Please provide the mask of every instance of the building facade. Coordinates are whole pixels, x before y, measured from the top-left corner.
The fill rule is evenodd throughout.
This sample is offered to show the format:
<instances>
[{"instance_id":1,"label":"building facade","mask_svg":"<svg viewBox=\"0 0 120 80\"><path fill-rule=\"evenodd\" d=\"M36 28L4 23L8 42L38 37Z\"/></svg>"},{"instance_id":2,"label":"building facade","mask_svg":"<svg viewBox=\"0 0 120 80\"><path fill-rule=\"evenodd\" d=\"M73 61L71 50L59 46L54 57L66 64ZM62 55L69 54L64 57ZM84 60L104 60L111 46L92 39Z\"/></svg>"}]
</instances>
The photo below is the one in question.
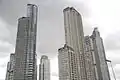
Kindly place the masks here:
<instances>
[{"instance_id":1,"label":"building facade","mask_svg":"<svg viewBox=\"0 0 120 80\"><path fill-rule=\"evenodd\" d=\"M64 26L65 30L65 43L72 48L73 48L74 52L75 52L77 57L76 56L77 60L77 66L78 64L77 68L79 80L85 80L87 79L86 74L85 64L84 49L84 34L83 29L82 20L81 16L78 11L77 11L72 7L68 7L63 10L64 14L64 24L65 28Z\"/></svg>"},{"instance_id":2,"label":"building facade","mask_svg":"<svg viewBox=\"0 0 120 80\"><path fill-rule=\"evenodd\" d=\"M16 41L15 56L15 60L14 75L14 80L37 80L37 72L36 57L36 40L37 24L37 6L33 4L28 4L27 7L28 11L27 12L27 17L25 17L19 18L18 22L18 26L17 37Z\"/></svg>"},{"instance_id":3,"label":"building facade","mask_svg":"<svg viewBox=\"0 0 120 80\"><path fill-rule=\"evenodd\" d=\"M98 77L96 65L95 54L93 44L92 38L89 36L85 36L84 43L85 47L84 45L85 55L85 60L86 68L87 76L87 80L99 80Z\"/></svg>"},{"instance_id":4,"label":"building facade","mask_svg":"<svg viewBox=\"0 0 120 80\"><path fill-rule=\"evenodd\" d=\"M65 43L64 47L63 47L59 49L58 50L58 56L59 70L59 80L80 80L78 79L77 68L77 62L76 55L73 49L66 44Z\"/></svg>"},{"instance_id":5,"label":"building facade","mask_svg":"<svg viewBox=\"0 0 120 80\"><path fill-rule=\"evenodd\" d=\"M13 54L10 54L10 60L7 65L7 66L6 79L4 80L13 80L13 71L15 63L15 54L11 53Z\"/></svg>"},{"instance_id":6,"label":"building facade","mask_svg":"<svg viewBox=\"0 0 120 80\"><path fill-rule=\"evenodd\" d=\"M101 39L100 34L97 28L94 28L94 29L93 33L91 37L93 41L93 45L95 53L95 57L96 65L97 70L98 80L110 80L110 77L108 67L106 60L106 57L103 43L102 38Z\"/></svg>"},{"instance_id":7,"label":"building facade","mask_svg":"<svg viewBox=\"0 0 120 80\"><path fill-rule=\"evenodd\" d=\"M50 80L50 59L49 61L48 56L44 55L43 54L40 60L39 71L39 80Z\"/></svg>"}]
</instances>

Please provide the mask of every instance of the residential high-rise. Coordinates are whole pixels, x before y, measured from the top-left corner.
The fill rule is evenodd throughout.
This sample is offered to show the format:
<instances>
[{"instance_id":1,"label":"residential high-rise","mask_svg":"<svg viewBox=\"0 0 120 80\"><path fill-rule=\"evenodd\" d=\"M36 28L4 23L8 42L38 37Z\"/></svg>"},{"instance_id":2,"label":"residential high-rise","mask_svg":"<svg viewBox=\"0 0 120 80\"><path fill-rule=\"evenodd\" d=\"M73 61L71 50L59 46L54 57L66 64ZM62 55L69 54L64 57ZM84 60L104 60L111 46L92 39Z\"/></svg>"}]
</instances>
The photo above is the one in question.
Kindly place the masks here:
<instances>
[{"instance_id":1,"label":"residential high-rise","mask_svg":"<svg viewBox=\"0 0 120 80\"><path fill-rule=\"evenodd\" d=\"M64 19L65 33L65 40L66 44L72 48L73 48L74 51L77 57L76 56L77 60L77 66L78 64L77 68L79 80L85 80L87 79L86 74L85 64L84 51L84 34L83 29L82 20L81 16L78 11L77 11L72 7L68 7L63 10L64 14Z\"/></svg>"},{"instance_id":2,"label":"residential high-rise","mask_svg":"<svg viewBox=\"0 0 120 80\"><path fill-rule=\"evenodd\" d=\"M85 36L84 43L85 47L84 45L85 55L85 60L86 68L87 76L87 80L98 80L97 70L96 69L96 65L95 54L93 44L92 38L89 36Z\"/></svg>"},{"instance_id":3,"label":"residential high-rise","mask_svg":"<svg viewBox=\"0 0 120 80\"><path fill-rule=\"evenodd\" d=\"M98 80L110 80L110 77L108 67L106 60L106 57L103 43L102 38L101 39L100 34L97 28L94 28L94 29L93 33L91 37L93 41L93 43L95 54L96 67L97 69Z\"/></svg>"},{"instance_id":4,"label":"residential high-rise","mask_svg":"<svg viewBox=\"0 0 120 80\"><path fill-rule=\"evenodd\" d=\"M13 71L15 63L15 56L12 52L12 54L10 54L10 60L7 65L7 66L6 79L4 80L13 80Z\"/></svg>"},{"instance_id":5,"label":"residential high-rise","mask_svg":"<svg viewBox=\"0 0 120 80\"><path fill-rule=\"evenodd\" d=\"M37 80L37 60L36 47L36 43L37 29L37 19L38 7L36 5L32 4L28 4L27 7L27 17L29 17L29 29L28 34L29 32L28 39L28 43L29 41L28 46L27 50L28 48L28 53L31 53L29 54L28 55L27 61L28 60L29 60L28 65L29 65L28 68L28 74L29 72L28 77L30 73L32 75L31 79L34 80L32 79ZM31 67L32 69L32 74L31 71ZM32 65L34 66L31 66Z\"/></svg>"},{"instance_id":6,"label":"residential high-rise","mask_svg":"<svg viewBox=\"0 0 120 80\"><path fill-rule=\"evenodd\" d=\"M77 64L76 59L77 61L76 56L76 55L73 49L66 44L65 43L64 47L63 47L59 49L58 50L58 56L59 70L59 80L80 80L78 79L77 68Z\"/></svg>"},{"instance_id":7,"label":"residential high-rise","mask_svg":"<svg viewBox=\"0 0 120 80\"><path fill-rule=\"evenodd\" d=\"M50 80L50 59L49 61L48 56L44 55L43 54L40 60L39 71L39 80Z\"/></svg>"},{"instance_id":8,"label":"residential high-rise","mask_svg":"<svg viewBox=\"0 0 120 80\"><path fill-rule=\"evenodd\" d=\"M37 6L33 4L28 4L27 7L28 11L27 12L27 17L25 17L19 18L18 23L18 29L16 42L15 55L15 60L14 75L14 80L37 80L37 72L36 57L36 40L37 24Z\"/></svg>"}]
</instances>

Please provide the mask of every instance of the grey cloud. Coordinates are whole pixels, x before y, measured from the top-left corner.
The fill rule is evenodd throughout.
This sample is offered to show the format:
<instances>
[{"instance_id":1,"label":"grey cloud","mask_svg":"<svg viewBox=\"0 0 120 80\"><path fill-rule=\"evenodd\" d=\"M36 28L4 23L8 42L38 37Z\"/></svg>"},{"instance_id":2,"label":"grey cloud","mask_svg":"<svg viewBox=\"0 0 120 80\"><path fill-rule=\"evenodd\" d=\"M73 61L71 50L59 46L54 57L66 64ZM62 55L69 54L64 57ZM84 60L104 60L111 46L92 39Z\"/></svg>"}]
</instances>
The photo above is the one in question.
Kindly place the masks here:
<instances>
[{"instance_id":1,"label":"grey cloud","mask_svg":"<svg viewBox=\"0 0 120 80\"><path fill-rule=\"evenodd\" d=\"M27 0L1 0L0 5L0 16L9 23L13 25L16 24L17 19L21 16L25 16L23 14L25 13L25 9L26 5L28 2Z\"/></svg>"},{"instance_id":2,"label":"grey cloud","mask_svg":"<svg viewBox=\"0 0 120 80\"><path fill-rule=\"evenodd\" d=\"M0 39L5 39L9 37L10 36L10 32L6 25L6 24L0 17Z\"/></svg>"},{"instance_id":3,"label":"grey cloud","mask_svg":"<svg viewBox=\"0 0 120 80\"><path fill-rule=\"evenodd\" d=\"M105 46L106 50L119 50L120 48L120 39L119 32L115 32L117 33L109 34L105 39Z\"/></svg>"},{"instance_id":4,"label":"grey cloud","mask_svg":"<svg viewBox=\"0 0 120 80\"><path fill-rule=\"evenodd\" d=\"M14 46L8 42L4 41L1 41L0 39L0 57L5 57L9 55L7 54L13 53L14 49Z\"/></svg>"},{"instance_id":5,"label":"grey cloud","mask_svg":"<svg viewBox=\"0 0 120 80\"><path fill-rule=\"evenodd\" d=\"M14 27L8 24L2 19L1 18L0 16L0 40L6 42L7 42L13 45L15 44L16 32L16 27ZM8 27L9 27L9 28L8 29Z\"/></svg>"},{"instance_id":6,"label":"grey cloud","mask_svg":"<svg viewBox=\"0 0 120 80\"><path fill-rule=\"evenodd\" d=\"M1 68L5 68L6 67L6 63L0 65Z\"/></svg>"}]
</instances>

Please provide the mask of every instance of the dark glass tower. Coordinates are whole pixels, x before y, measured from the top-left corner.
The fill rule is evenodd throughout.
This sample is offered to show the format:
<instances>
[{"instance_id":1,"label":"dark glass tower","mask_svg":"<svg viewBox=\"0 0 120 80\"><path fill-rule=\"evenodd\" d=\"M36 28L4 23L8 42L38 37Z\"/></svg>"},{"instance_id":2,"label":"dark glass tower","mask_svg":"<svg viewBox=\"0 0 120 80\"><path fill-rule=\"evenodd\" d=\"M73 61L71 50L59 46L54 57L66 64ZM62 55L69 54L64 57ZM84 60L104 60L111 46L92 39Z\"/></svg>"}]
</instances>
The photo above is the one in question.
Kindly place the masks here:
<instances>
[{"instance_id":1,"label":"dark glass tower","mask_svg":"<svg viewBox=\"0 0 120 80\"><path fill-rule=\"evenodd\" d=\"M30 4L28 4L27 7L27 17L25 17L19 18L18 23L18 29L16 42L15 55L15 60L14 75L14 80L37 80L37 72L36 68L37 70L36 59L36 40L37 24L37 10L38 10L36 5Z\"/></svg>"}]
</instances>

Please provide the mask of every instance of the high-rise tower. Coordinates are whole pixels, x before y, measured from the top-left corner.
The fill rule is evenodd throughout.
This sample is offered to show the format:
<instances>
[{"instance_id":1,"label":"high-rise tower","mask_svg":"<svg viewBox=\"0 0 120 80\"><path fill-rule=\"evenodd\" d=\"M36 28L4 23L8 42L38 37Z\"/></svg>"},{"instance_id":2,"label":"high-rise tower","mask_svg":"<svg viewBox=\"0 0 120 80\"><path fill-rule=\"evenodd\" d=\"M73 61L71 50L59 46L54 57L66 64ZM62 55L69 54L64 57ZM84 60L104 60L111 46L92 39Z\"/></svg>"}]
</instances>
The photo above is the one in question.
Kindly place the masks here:
<instances>
[{"instance_id":1,"label":"high-rise tower","mask_svg":"<svg viewBox=\"0 0 120 80\"><path fill-rule=\"evenodd\" d=\"M7 66L6 79L4 80L13 80L13 73L15 62L15 54L11 53L13 54L10 54L10 60L7 65Z\"/></svg>"},{"instance_id":2,"label":"high-rise tower","mask_svg":"<svg viewBox=\"0 0 120 80\"><path fill-rule=\"evenodd\" d=\"M83 29L82 20L81 16L78 11L77 11L72 7L68 7L63 10L64 14L64 19L65 33L65 40L66 44L72 48L73 48L74 51L76 55L77 61L77 66L78 64L77 68L79 80L86 80L86 72L85 65L84 50L84 34Z\"/></svg>"},{"instance_id":3,"label":"high-rise tower","mask_svg":"<svg viewBox=\"0 0 120 80\"><path fill-rule=\"evenodd\" d=\"M96 66L97 70L98 80L110 80L110 77L108 67L106 60L107 60L106 57L104 47L102 37L101 39L100 34L97 28L94 28L94 29L93 33L91 37L93 41L93 43L95 54Z\"/></svg>"},{"instance_id":4,"label":"high-rise tower","mask_svg":"<svg viewBox=\"0 0 120 80\"><path fill-rule=\"evenodd\" d=\"M39 80L50 80L50 62L47 56L46 55L42 55L41 59L40 59L39 72Z\"/></svg>"},{"instance_id":5,"label":"high-rise tower","mask_svg":"<svg viewBox=\"0 0 120 80\"><path fill-rule=\"evenodd\" d=\"M92 38L89 36L85 36L84 43L85 47L84 45L85 55L85 60L86 68L87 76L87 80L98 80L97 70L96 69L96 65L95 54L93 44Z\"/></svg>"},{"instance_id":6,"label":"high-rise tower","mask_svg":"<svg viewBox=\"0 0 120 80\"><path fill-rule=\"evenodd\" d=\"M28 11L27 12L27 17L25 17L19 18L18 23L18 29L16 42L15 55L15 60L14 75L14 80L37 80L37 72L36 57L36 40L37 24L37 6L32 4L28 4L27 7Z\"/></svg>"},{"instance_id":7,"label":"high-rise tower","mask_svg":"<svg viewBox=\"0 0 120 80\"><path fill-rule=\"evenodd\" d=\"M80 80L78 79L77 68L77 64L76 59L77 61L76 56L76 54L73 49L66 44L65 43L64 47L63 47L59 49L58 50L58 59L59 63L58 61L59 65L59 80Z\"/></svg>"}]
</instances>

